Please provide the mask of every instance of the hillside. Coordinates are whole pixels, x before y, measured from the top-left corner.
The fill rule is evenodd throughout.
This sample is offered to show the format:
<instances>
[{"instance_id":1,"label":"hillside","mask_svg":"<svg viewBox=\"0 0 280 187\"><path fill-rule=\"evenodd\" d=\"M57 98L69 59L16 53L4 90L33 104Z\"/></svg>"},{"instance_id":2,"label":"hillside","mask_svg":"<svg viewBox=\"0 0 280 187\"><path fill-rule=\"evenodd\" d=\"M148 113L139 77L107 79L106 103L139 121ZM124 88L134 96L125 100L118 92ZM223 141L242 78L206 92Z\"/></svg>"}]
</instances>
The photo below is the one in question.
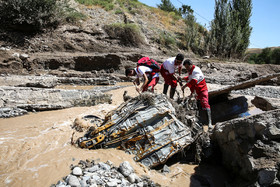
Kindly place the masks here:
<instances>
[{"instance_id":1,"label":"hillside","mask_svg":"<svg viewBox=\"0 0 280 187\"><path fill-rule=\"evenodd\" d=\"M262 52L263 48L248 48L246 52L248 54L255 54L253 53L257 54L260 54ZM280 48L280 46L278 47L270 47L270 49L273 49L271 50L278 48Z\"/></svg>"},{"instance_id":2,"label":"hillside","mask_svg":"<svg viewBox=\"0 0 280 187\"><path fill-rule=\"evenodd\" d=\"M142 56L149 56L155 59L160 63L167 58L175 55L179 52L183 53L187 58L198 59L195 61L218 62L220 61L214 58L202 60L199 56L186 49L180 49L179 47L187 27L183 19L177 16L173 12L169 13L153 7L150 7L137 1L130 1L116 0L113 5L109 10L100 6L83 5L71 0L72 7L85 15L87 19L81 20L75 24L63 24L54 29L35 34L12 31L0 31L0 73L7 74L52 74L65 76L65 71L70 71L71 76L81 76L80 73L112 69L115 72L122 74L125 67L131 66L135 62ZM248 49L248 51L257 52L261 49Z\"/></svg>"},{"instance_id":3,"label":"hillside","mask_svg":"<svg viewBox=\"0 0 280 187\"><path fill-rule=\"evenodd\" d=\"M45 68L40 66L44 60L51 63L59 63L54 57L64 58L68 59L75 56L89 56L99 54L117 53L126 56L125 53L135 53L137 57L142 55L157 56L165 56L174 55L179 52L176 39L183 35L185 27L184 21L173 14L165 12L153 7L149 7L139 2L132 4L115 4L114 9L107 11L99 6L86 6L72 2L74 8L86 15L87 19L79 21L76 25L64 24L53 30L46 30L45 32L36 34L29 34L13 31L6 32L5 30L1 32L0 42L1 50L0 65L2 73L30 73L30 71ZM28 58L24 60L20 59L20 54L27 54ZM184 51L185 55L188 52Z\"/></svg>"}]
</instances>

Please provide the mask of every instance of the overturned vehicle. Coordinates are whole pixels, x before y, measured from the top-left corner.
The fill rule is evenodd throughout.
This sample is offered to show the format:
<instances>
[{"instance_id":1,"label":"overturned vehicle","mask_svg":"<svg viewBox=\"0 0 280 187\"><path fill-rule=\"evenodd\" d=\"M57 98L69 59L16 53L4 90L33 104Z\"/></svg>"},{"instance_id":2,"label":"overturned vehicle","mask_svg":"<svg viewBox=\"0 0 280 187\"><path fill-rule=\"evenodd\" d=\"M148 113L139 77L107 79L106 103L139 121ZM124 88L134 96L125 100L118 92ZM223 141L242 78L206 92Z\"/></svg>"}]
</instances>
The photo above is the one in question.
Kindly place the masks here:
<instances>
[{"instance_id":1,"label":"overturned vehicle","mask_svg":"<svg viewBox=\"0 0 280 187\"><path fill-rule=\"evenodd\" d=\"M167 161L170 157L179 152L194 142L204 132L202 127L199 123L198 118L192 113L196 110L192 110L195 102L195 100L186 100L183 106L169 101L165 95L161 94L144 93L125 102L116 109L108 113L102 123L96 123L97 118L93 116L85 116L85 119L89 120L93 125L85 135L85 136L78 139L77 143L82 148L96 149L97 148L117 148L122 149L131 154L135 155L134 159L149 167L154 167ZM184 108L188 108L190 110L185 110Z\"/></svg>"}]
</instances>

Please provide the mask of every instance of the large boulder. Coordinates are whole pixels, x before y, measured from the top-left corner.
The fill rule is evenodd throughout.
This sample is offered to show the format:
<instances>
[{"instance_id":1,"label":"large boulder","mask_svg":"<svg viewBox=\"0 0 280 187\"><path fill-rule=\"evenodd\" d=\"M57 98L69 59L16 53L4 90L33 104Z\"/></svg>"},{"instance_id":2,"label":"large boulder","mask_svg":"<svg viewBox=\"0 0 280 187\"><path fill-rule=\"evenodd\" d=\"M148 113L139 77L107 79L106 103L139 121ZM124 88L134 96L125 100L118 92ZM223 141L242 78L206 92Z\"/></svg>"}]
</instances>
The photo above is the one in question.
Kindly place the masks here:
<instances>
[{"instance_id":1,"label":"large boulder","mask_svg":"<svg viewBox=\"0 0 280 187\"><path fill-rule=\"evenodd\" d=\"M274 184L279 185L280 148L280 110L274 110L265 113L248 117L235 119L221 123L217 123L215 129L214 136L218 143L223 156L223 163L229 170L233 171L236 175L240 176L248 182L252 184L257 184L261 186L268 186Z\"/></svg>"}]
</instances>

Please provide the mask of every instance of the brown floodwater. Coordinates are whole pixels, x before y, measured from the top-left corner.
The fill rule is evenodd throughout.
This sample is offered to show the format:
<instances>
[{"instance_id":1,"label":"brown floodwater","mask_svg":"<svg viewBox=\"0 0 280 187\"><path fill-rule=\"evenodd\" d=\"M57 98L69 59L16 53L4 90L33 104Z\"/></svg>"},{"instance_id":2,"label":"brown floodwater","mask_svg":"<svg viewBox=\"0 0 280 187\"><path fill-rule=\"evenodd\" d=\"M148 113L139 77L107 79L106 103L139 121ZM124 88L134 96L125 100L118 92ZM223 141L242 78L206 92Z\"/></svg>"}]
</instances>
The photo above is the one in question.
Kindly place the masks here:
<instances>
[{"instance_id":1,"label":"brown floodwater","mask_svg":"<svg viewBox=\"0 0 280 187\"><path fill-rule=\"evenodd\" d=\"M18 117L4 119L0 119L0 186L49 186L60 180L71 172L70 167L71 164L76 165L80 160L93 159L105 162L108 160L112 161L117 166L125 160L130 162L139 176L144 175L150 176L152 180L164 186L190 186L190 176L197 170L197 165L182 164L178 163L171 166L171 173L164 175L154 170L149 170L140 164L133 161L133 156L125 153L124 151L113 149L106 149L90 150L78 148L70 144L73 132L75 138L81 137L85 133L78 133L74 130L71 127L76 117L92 114L103 118L106 113L114 109L123 102L122 95L125 89L130 96L137 96L134 86L130 86L116 90L108 92L112 95L113 104L101 104L90 107L77 107L60 110L31 113ZM161 86L156 92L161 92ZM222 171L215 169L216 173ZM219 176L223 175L222 172Z\"/></svg>"}]
</instances>

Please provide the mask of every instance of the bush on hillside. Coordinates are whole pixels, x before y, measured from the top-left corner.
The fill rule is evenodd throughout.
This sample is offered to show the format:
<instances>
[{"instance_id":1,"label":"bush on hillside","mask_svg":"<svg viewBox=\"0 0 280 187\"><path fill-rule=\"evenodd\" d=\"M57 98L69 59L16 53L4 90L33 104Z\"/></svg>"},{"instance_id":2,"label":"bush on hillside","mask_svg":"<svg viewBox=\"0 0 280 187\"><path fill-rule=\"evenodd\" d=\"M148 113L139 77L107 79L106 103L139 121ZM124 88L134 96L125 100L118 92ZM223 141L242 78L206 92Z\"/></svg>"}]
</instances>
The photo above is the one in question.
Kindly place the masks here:
<instances>
[{"instance_id":1,"label":"bush on hillside","mask_svg":"<svg viewBox=\"0 0 280 187\"><path fill-rule=\"evenodd\" d=\"M139 47L143 44L145 43L143 36L142 36L139 28L134 24L125 24L115 23L117 24L108 25L104 26L104 29L111 39L116 39L120 40L120 43L126 46L132 46Z\"/></svg>"},{"instance_id":2,"label":"bush on hillside","mask_svg":"<svg viewBox=\"0 0 280 187\"><path fill-rule=\"evenodd\" d=\"M74 0L77 2L81 4L88 5L86 6L94 5L98 5L102 7L103 8L108 11L113 9L114 7L114 5L113 0Z\"/></svg>"},{"instance_id":3,"label":"bush on hillside","mask_svg":"<svg viewBox=\"0 0 280 187\"><path fill-rule=\"evenodd\" d=\"M170 35L171 34L165 32L161 32L159 36L159 44L160 44L166 47L170 48L174 45L176 44L176 39Z\"/></svg>"},{"instance_id":4,"label":"bush on hillside","mask_svg":"<svg viewBox=\"0 0 280 187\"><path fill-rule=\"evenodd\" d=\"M157 5L158 8L164 11L171 12L175 12L173 13L179 14L178 10L177 10L173 4L172 4L170 0L161 0L161 4Z\"/></svg>"},{"instance_id":5,"label":"bush on hillside","mask_svg":"<svg viewBox=\"0 0 280 187\"><path fill-rule=\"evenodd\" d=\"M60 23L64 21L69 21L74 22L78 19L85 17L79 13L69 7L67 0L60 0L62 1L54 0L10 0L8 1L4 0L0 0L0 16L1 28L10 29L29 32L34 32L39 31L45 28L56 27Z\"/></svg>"},{"instance_id":6,"label":"bush on hillside","mask_svg":"<svg viewBox=\"0 0 280 187\"><path fill-rule=\"evenodd\" d=\"M120 7L128 12L133 15L140 14L142 13L141 3L136 0L129 0L131 1L125 0L117 0L118 3Z\"/></svg>"}]
</instances>

